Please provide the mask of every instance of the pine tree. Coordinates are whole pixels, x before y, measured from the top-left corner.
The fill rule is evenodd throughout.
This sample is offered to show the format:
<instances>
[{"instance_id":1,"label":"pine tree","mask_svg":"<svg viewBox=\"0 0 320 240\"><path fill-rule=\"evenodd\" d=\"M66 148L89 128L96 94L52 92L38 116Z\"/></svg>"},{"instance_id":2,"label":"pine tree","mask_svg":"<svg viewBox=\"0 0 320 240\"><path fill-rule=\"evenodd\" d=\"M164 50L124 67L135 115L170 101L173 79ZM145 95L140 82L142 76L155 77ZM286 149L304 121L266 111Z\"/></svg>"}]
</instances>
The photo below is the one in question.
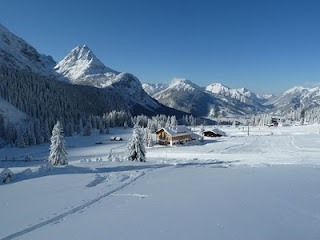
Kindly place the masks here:
<instances>
[{"instance_id":1,"label":"pine tree","mask_svg":"<svg viewBox=\"0 0 320 240\"><path fill-rule=\"evenodd\" d=\"M171 117L170 126L171 128L175 128L178 124L177 119L176 121L176 116L174 115L172 116Z\"/></svg>"},{"instance_id":2,"label":"pine tree","mask_svg":"<svg viewBox=\"0 0 320 240\"><path fill-rule=\"evenodd\" d=\"M150 129L146 128L144 130L144 143L146 147L153 147L154 143L152 138L152 134Z\"/></svg>"},{"instance_id":3,"label":"pine tree","mask_svg":"<svg viewBox=\"0 0 320 240\"><path fill-rule=\"evenodd\" d=\"M143 138L143 134L140 127L136 125L133 130L132 138L128 144L127 149L127 158L129 161L133 161L144 162L146 161L145 153L146 154Z\"/></svg>"},{"instance_id":4,"label":"pine tree","mask_svg":"<svg viewBox=\"0 0 320 240\"><path fill-rule=\"evenodd\" d=\"M205 130L204 126L202 125L204 124L201 124L200 131L200 133L203 133Z\"/></svg>"},{"instance_id":5,"label":"pine tree","mask_svg":"<svg viewBox=\"0 0 320 240\"><path fill-rule=\"evenodd\" d=\"M4 120L3 116L0 114L0 138L3 137L4 137L5 133L5 129Z\"/></svg>"},{"instance_id":6,"label":"pine tree","mask_svg":"<svg viewBox=\"0 0 320 240\"><path fill-rule=\"evenodd\" d=\"M105 132L105 129L104 125L101 118L98 122L99 134L105 134L106 130Z\"/></svg>"},{"instance_id":7,"label":"pine tree","mask_svg":"<svg viewBox=\"0 0 320 240\"><path fill-rule=\"evenodd\" d=\"M28 136L28 139L29 145L35 145L36 143L36 138L34 129L34 125L33 122L30 122L28 126L27 132Z\"/></svg>"},{"instance_id":8,"label":"pine tree","mask_svg":"<svg viewBox=\"0 0 320 240\"><path fill-rule=\"evenodd\" d=\"M83 122L81 118L80 117L79 124L77 125L77 129L76 130L78 134L82 133L83 129Z\"/></svg>"},{"instance_id":9,"label":"pine tree","mask_svg":"<svg viewBox=\"0 0 320 240\"><path fill-rule=\"evenodd\" d=\"M92 132L92 126L91 121L87 121L87 123L84 129L84 131L83 135L86 136L91 136Z\"/></svg>"},{"instance_id":10,"label":"pine tree","mask_svg":"<svg viewBox=\"0 0 320 240\"><path fill-rule=\"evenodd\" d=\"M54 127L52 131L51 143L50 150L50 154L48 160L52 165L64 165L68 164L66 157L65 141L64 140L63 136L61 135L62 129L59 120Z\"/></svg>"},{"instance_id":11,"label":"pine tree","mask_svg":"<svg viewBox=\"0 0 320 240\"><path fill-rule=\"evenodd\" d=\"M8 141L9 144L13 144L16 140L17 136L17 132L15 127L12 123L8 123L7 126L7 130L6 137Z\"/></svg>"},{"instance_id":12,"label":"pine tree","mask_svg":"<svg viewBox=\"0 0 320 240\"><path fill-rule=\"evenodd\" d=\"M65 136L69 136L67 137L73 136L74 132L74 127L73 123L69 122L71 123L66 124L65 131Z\"/></svg>"},{"instance_id":13,"label":"pine tree","mask_svg":"<svg viewBox=\"0 0 320 240\"><path fill-rule=\"evenodd\" d=\"M34 123L34 133L36 141L36 144L40 144L43 143L43 137L41 133L41 129L40 122L37 118Z\"/></svg>"},{"instance_id":14,"label":"pine tree","mask_svg":"<svg viewBox=\"0 0 320 240\"><path fill-rule=\"evenodd\" d=\"M48 121L45 122L44 131L44 142L49 142L51 137L50 130L49 131Z\"/></svg>"},{"instance_id":15,"label":"pine tree","mask_svg":"<svg viewBox=\"0 0 320 240\"><path fill-rule=\"evenodd\" d=\"M20 148L24 148L27 147L28 144L27 143L25 140L26 140L25 137L25 135L22 129L20 129L17 134L16 145L16 146Z\"/></svg>"}]
</instances>

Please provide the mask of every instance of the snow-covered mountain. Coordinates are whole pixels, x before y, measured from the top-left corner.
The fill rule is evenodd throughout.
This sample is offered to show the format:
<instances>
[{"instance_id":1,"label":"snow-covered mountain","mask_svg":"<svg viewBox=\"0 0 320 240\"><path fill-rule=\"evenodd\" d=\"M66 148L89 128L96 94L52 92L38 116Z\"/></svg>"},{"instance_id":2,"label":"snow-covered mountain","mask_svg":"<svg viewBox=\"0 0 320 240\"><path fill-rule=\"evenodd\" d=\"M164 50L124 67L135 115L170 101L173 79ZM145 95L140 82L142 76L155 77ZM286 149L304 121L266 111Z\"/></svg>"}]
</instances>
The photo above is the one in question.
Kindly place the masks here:
<instances>
[{"instance_id":1,"label":"snow-covered mountain","mask_svg":"<svg viewBox=\"0 0 320 240\"><path fill-rule=\"evenodd\" d=\"M319 87L313 88L305 88L300 86L296 86L288 90L281 95L268 101L267 104L270 104L274 106L274 110L280 112L286 113L299 108L305 109L309 109L320 106L320 89Z\"/></svg>"},{"instance_id":2,"label":"snow-covered mountain","mask_svg":"<svg viewBox=\"0 0 320 240\"><path fill-rule=\"evenodd\" d=\"M71 50L69 54L55 66L55 70L61 75L63 79L68 79L72 84L86 85L101 88L111 88L124 98L131 112L141 112L145 113L144 109L148 112L152 112L164 110L164 107L152 98L144 91L138 78L129 73L121 73L105 66L96 56L89 47L85 45L81 45Z\"/></svg>"},{"instance_id":3,"label":"snow-covered mountain","mask_svg":"<svg viewBox=\"0 0 320 240\"><path fill-rule=\"evenodd\" d=\"M137 106L135 105L139 105L153 111L164 107L152 98L144 91L140 82L138 78L133 75L129 73L120 73L112 80L110 80L106 86L107 87L111 87L121 95L123 96L126 101L126 102L130 103L130 107L136 108Z\"/></svg>"},{"instance_id":4,"label":"snow-covered mountain","mask_svg":"<svg viewBox=\"0 0 320 240\"><path fill-rule=\"evenodd\" d=\"M166 84L141 84L138 78L128 73L121 73L106 66L99 60L89 47L85 45L81 45L73 49L64 59L57 63L49 56L41 54L33 47L21 38L12 33L0 24L0 67L5 67L10 69L27 71L44 76L61 80L74 84L81 85L86 85L101 88L109 88L123 99L128 108L133 114L140 113L151 114L158 113L183 114L180 112L175 112L172 108L191 113L200 116L235 115L243 115L256 113L270 110L274 112L283 113L300 108L309 109L320 106L320 88L314 88L294 87L278 97L271 95L258 95L245 88L234 89L227 87L220 83L214 83L204 88L200 87L188 80L184 79L175 79L170 85Z\"/></svg>"},{"instance_id":5,"label":"snow-covered mountain","mask_svg":"<svg viewBox=\"0 0 320 240\"><path fill-rule=\"evenodd\" d=\"M186 79L176 79L166 88L152 96L161 103L169 107L173 108L190 113L196 115L200 116L204 116L207 112L208 102L210 99L201 89L201 88L197 86L190 81Z\"/></svg>"},{"instance_id":6,"label":"snow-covered mountain","mask_svg":"<svg viewBox=\"0 0 320 240\"><path fill-rule=\"evenodd\" d=\"M233 89L227 87L220 83L214 83L209 85L204 89L208 92L216 94L227 97L233 98L240 101L240 102L252 105L260 104L266 101L263 97L260 97L254 93L245 88Z\"/></svg>"},{"instance_id":7,"label":"snow-covered mountain","mask_svg":"<svg viewBox=\"0 0 320 240\"><path fill-rule=\"evenodd\" d=\"M143 82L142 87L148 95L152 96L161 91L169 87L169 84L157 83L144 83Z\"/></svg>"},{"instance_id":8,"label":"snow-covered mountain","mask_svg":"<svg viewBox=\"0 0 320 240\"><path fill-rule=\"evenodd\" d=\"M252 104L237 99L225 93L230 90L230 89L221 85L220 89L214 87L218 87L211 84L211 88L208 88L209 91L201 87L186 79L174 79L170 85L165 89L153 95L153 97L164 105L194 114L193 115L214 117L221 116L242 115L255 113L266 109L260 103Z\"/></svg>"},{"instance_id":9,"label":"snow-covered mountain","mask_svg":"<svg viewBox=\"0 0 320 240\"><path fill-rule=\"evenodd\" d=\"M56 63L51 56L47 56L42 54L39 54L38 51L25 41L12 33L6 28L0 24L0 66L4 66L15 69L20 70L25 70L33 72L41 75L50 76L54 75L54 71L53 69Z\"/></svg>"},{"instance_id":10,"label":"snow-covered mountain","mask_svg":"<svg viewBox=\"0 0 320 240\"><path fill-rule=\"evenodd\" d=\"M109 81L114 79L120 73L107 67L98 59L88 46L84 45L80 45L73 49L72 49L70 53L54 67L57 73L70 80L74 84L89 85L102 88L109 85Z\"/></svg>"},{"instance_id":11,"label":"snow-covered mountain","mask_svg":"<svg viewBox=\"0 0 320 240\"><path fill-rule=\"evenodd\" d=\"M100 88L109 88L121 97L127 106L127 109L133 114L138 114L142 113L146 114L167 113L181 115L181 112L167 107L161 104L152 98L144 91L138 78L128 73L121 73L105 66L96 56L89 47L85 45L81 45L73 49L64 59L57 63L49 56L39 54L35 48L22 39L18 37L0 24L0 67L3 67L19 71L22 70L74 84L79 85L85 85Z\"/></svg>"}]
</instances>

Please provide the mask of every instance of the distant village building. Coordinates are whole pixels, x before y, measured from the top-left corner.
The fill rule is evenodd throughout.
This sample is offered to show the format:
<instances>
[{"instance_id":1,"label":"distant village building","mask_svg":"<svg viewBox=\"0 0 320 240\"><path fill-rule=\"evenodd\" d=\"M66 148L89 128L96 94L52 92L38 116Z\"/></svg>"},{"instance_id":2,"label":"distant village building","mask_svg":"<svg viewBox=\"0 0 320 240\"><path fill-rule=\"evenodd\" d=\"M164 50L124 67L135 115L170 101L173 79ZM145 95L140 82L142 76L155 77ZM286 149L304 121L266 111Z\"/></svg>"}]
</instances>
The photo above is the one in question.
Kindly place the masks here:
<instances>
[{"instance_id":1,"label":"distant village building","mask_svg":"<svg viewBox=\"0 0 320 240\"><path fill-rule=\"evenodd\" d=\"M271 123L270 123L266 125L270 127L271 126L279 127L277 126L283 126L286 121L287 120L283 117L271 117Z\"/></svg>"},{"instance_id":2,"label":"distant village building","mask_svg":"<svg viewBox=\"0 0 320 240\"><path fill-rule=\"evenodd\" d=\"M226 136L226 133L223 131L219 129L215 128L214 129L205 131L203 133L204 136L209 137L219 137Z\"/></svg>"},{"instance_id":3,"label":"distant village building","mask_svg":"<svg viewBox=\"0 0 320 240\"><path fill-rule=\"evenodd\" d=\"M201 136L198 135L189 130L186 126L178 126L174 128L162 128L156 132L156 136L157 142L161 145L171 145L189 143L194 140L200 140Z\"/></svg>"}]
</instances>

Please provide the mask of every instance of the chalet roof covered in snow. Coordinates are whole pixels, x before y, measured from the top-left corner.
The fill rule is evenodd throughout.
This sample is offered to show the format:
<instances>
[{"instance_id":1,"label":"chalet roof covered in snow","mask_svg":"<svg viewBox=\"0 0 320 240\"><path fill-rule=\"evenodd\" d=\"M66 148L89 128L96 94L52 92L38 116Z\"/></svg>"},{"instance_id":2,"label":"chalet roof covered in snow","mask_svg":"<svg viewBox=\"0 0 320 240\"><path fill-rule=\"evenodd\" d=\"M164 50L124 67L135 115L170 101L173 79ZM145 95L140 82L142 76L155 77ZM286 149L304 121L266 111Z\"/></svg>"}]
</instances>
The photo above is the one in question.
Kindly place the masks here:
<instances>
[{"instance_id":1,"label":"chalet roof covered in snow","mask_svg":"<svg viewBox=\"0 0 320 240\"><path fill-rule=\"evenodd\" d=\"M170 136L175 137L189 135L193 134L186 126L182 125L180 126L178 126L174 128L163 128L157 131L158 132L162 130L163 130L169 134Z\"/></svg>"},{"instance_id":2,"label":"chalet roof covered in snow","mask_svg":"<svg viewBox=\"0 0 320 240\"><path fill-rule=\"evenodd\" d=\"M213 128L212 130L207 130L209 131L222 136L226 136L226 133L223 131L217 128ZM206 130L205 132L207 132Z\"/></svg>"}]
</instances>

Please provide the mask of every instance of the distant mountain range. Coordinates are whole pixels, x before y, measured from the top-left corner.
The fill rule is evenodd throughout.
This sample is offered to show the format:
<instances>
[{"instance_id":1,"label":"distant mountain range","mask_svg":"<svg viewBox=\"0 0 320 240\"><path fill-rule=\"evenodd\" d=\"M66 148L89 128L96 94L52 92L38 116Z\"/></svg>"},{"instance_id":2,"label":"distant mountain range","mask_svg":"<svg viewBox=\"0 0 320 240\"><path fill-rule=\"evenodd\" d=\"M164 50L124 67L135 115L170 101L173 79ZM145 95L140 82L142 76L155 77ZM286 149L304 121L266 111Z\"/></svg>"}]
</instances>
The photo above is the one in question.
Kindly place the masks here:
<instances>
[{"instance_id":1,"label":"distant mountain range","mask_svg":"<svg viewBox=\"0 0 320 240\"><path fill-rule=\"evenodd\" d=\"M160 84L143 84L143 87L146 92L163 104L193 114L202 116L211 117L225 116L226 117L253 114L265 111L271 107L262 104L268 101L265 97L259 96L244 88L238 89L232 89L225 86L220 83L214 83L204 88L199 86L187 79L174 79L170 85Z\"/></svg>"},{"instance_id":2,"label":"distant mountain range","mask_svg":"<svg viewBox=\"0 0 320 240\"><path fill-rule=\"evenodd\" d=\"M110 89L122 98L128 110L133 114L140 114L153 115L157 114L180 115L185 114L177 110L169 108L161 104L152 98L144 91L138 78L129 73L120 73L105 66L86 45L82 45L75 48L62 60L56 63L51 56L48 56L38 53L38 51L25 41L12 33L0 24L0 66L19 71L31 72L42 76L47 77L73 84L80 85L85 85L93 87Z\"/></svg>"},{"instance_id":3,"label":"distant mountain range","mask_svg":"<svg viewBox=\"0 0 320 240\"><path fill-rule=\"evenodd\" d=\"M286 114L290 112L298 109L309 110L320 107L320 87L311 88L307 88L299 86L297 86L288 90L282 94L276 97L270 99L266 104L269 104L273 106L273 111L280 115L282 114Z\"/></svg>"},{"instance_id":4,"label":"distant mountain range","mask_svg":"<svg viewBox=\"0 0 320 240\"><path fill-rule=\"evenodd\" d=\"M157 114L178 115L180 116L186 113L209 118L223 116L227 117L234 116L242 116L260 113L269 112L281 114L285 114L291 111L300 108L309 109L320 106L320 88L311 88L295 87L276 97L270 94L261 96L254 93L245 88L233 89L226 86L220 83L213 83L205 87L201 87L187 79L176 79L170 84L163 84L159 83L155 84L141 84L138 78L129 73L121 73L106 66L100 61L88 46L84 45L78 46L70 51L70 52L64 59L57 63L52 57L38 53L38 51L25 41L12 33L0 24L0 66L18 71L31 72L38 75L68 83L78 85L84 85L101 89L107 89L114 94L119 96L118 101L119 106L126 106L127 110L133 114L142 114L153 115Z\"/></svg>"}]
</instances>

